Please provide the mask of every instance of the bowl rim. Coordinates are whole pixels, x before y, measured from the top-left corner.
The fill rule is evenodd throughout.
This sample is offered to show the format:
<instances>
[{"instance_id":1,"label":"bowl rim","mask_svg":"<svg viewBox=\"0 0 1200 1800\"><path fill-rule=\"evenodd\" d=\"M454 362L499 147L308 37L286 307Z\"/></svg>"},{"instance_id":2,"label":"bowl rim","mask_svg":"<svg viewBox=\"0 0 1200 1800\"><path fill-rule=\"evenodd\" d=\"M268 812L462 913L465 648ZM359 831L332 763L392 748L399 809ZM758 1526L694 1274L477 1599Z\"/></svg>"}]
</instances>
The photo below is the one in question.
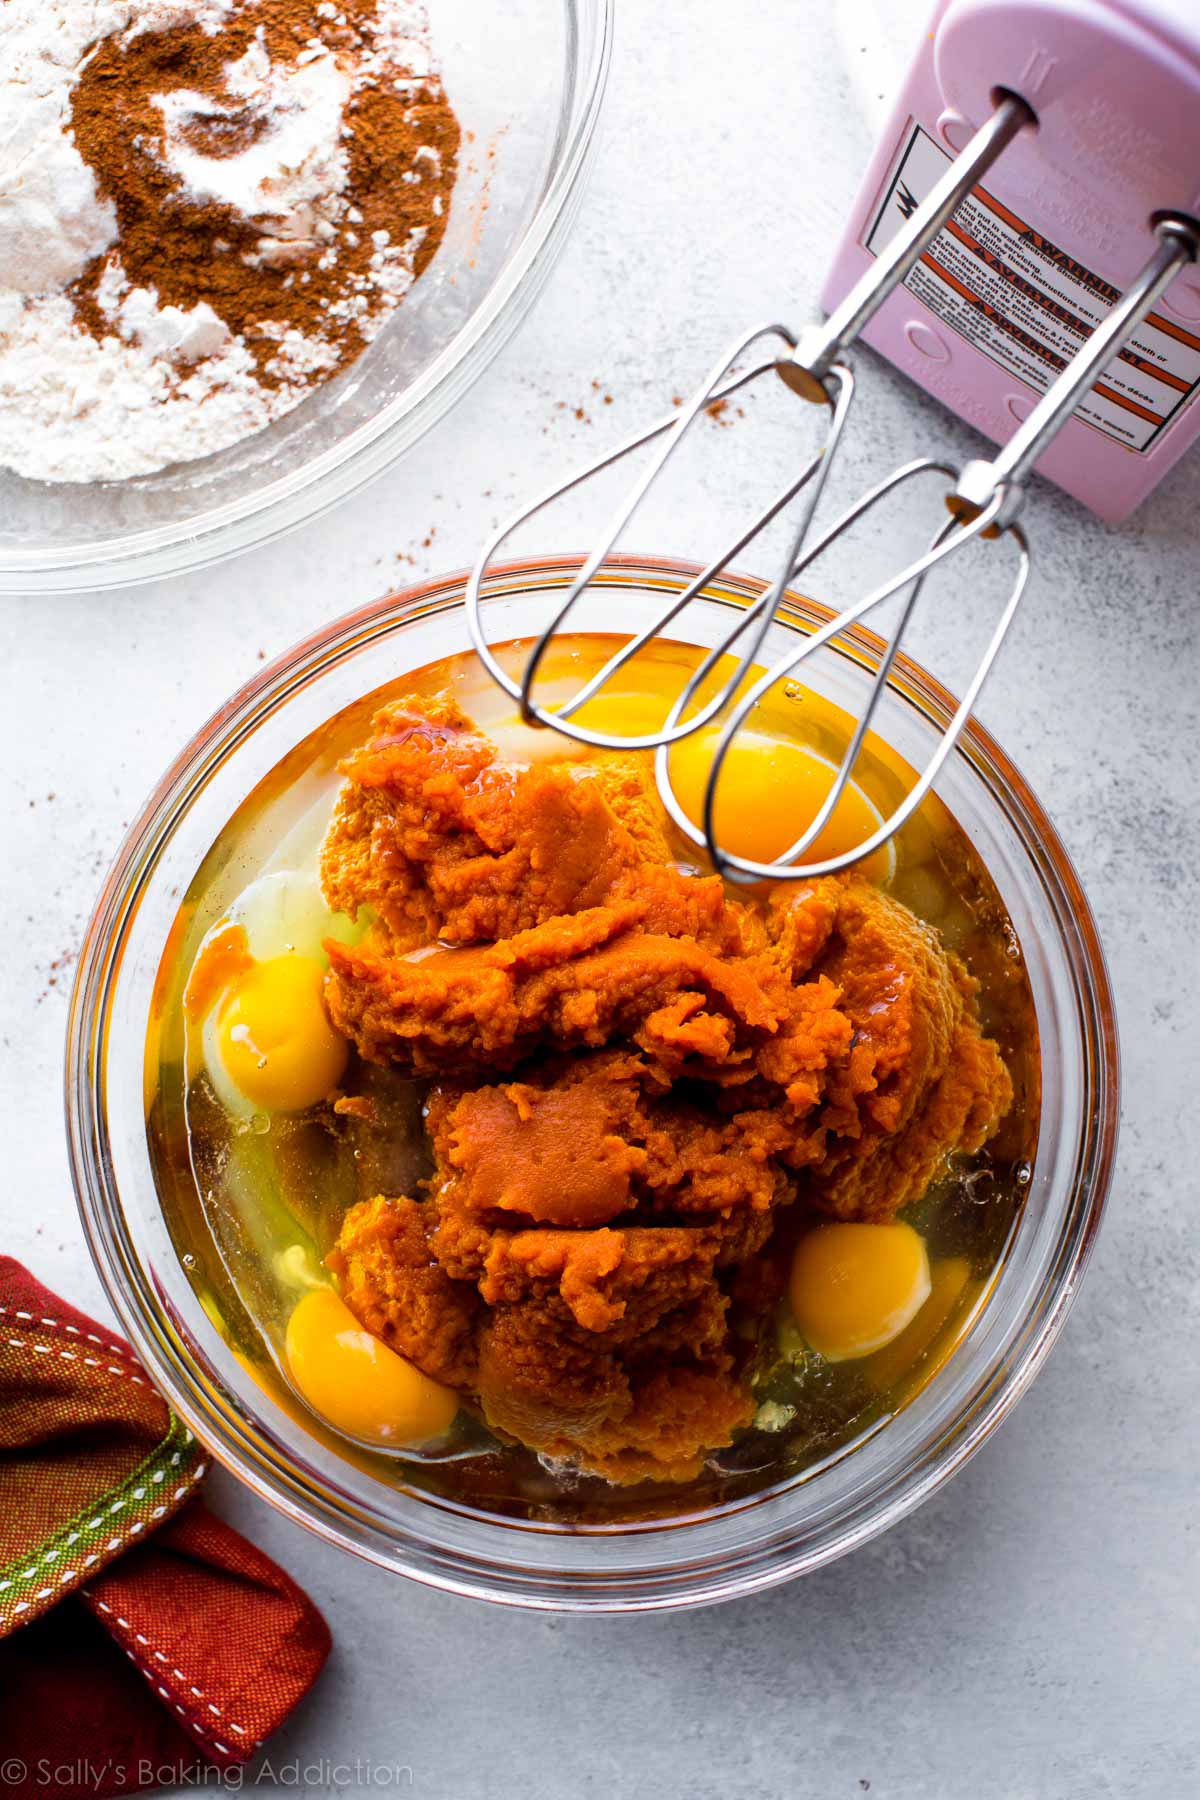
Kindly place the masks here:
<instances>
[{"instance_id":1,"label":"bowl rim","mask_svg":"<svg viewBox=\"0 0 1200 1800\"><path fill-rule=\"evenodd\" d=\"M531 1565L497 1578L487 1559L459 1564L438 1549L416 1568L397 1554L410 1540L396 1531L389 1546L376 1541L380 1528L308 1492L235 1442L169 1359L175 1326L140 1264L128 1265L105 1223L104 1209L122 1211L106 1143L105 1059L95 1051L105 1032L110 990L143 889L176 824L194 801L217 754L227 755L256 728L255 711L266 702L269 716L307 683L311 665L334 652L344 659L380 631L461 603L464 570L383 595L319 627L258 671L198 728L169 766L128 829L102 887L82 945L69 1006L64 1083L69 1163L85 1238L108 1299L156 1384L213 1455L258 1497L328 1542L441 1590L544 1610L638 1611L701 1605L770 1587L832 1561L898 1522L963 1468L1030 1386L1065 1323L1094 1248L1113 1174L1119 1121L1120 1059L1112 989L1096 925L1078 876L1053 825L1023 776L989 732L972 718L954 754L984 766L990 797L1010 819L1033 871L1064 903L1087 977L1081 1034L1089 1099L1071 1183L1073 1202L1056 1239L1049 1303L1021 1316L1022 1341L1004 1367L992 1369L986 1396L944 1432L918 1479L898 1474L869 1518L855 1516L831 1540L791 1555L773 1538L759 1548L756 1565L679 1590L614 1594L600 1577L591 1592L562 1591L561 1581L581 1578ZM518 594L546 581L563 584L584 562L579 553L521 559L494 567L484 593L490 600ZM609 555L602 577L632 587L659 579L682 585L701 572L700 563L633 552ZM889 681L933 701L946 718L954 712L954 697L919 665L900 654ZM695 1520L675 1517L609 1529L622 1538L684 1530ZM757 576L722 576L720 596L748 600L769 586ZM789 591L781 611L794 622L831 616L828 608ZM878 656L884 640L856 625L845 634L866 656ZM521 1522L475 1513L472 1517L501 1536ZM138 1283L153 1303L143 1313L136 1300Z\"/></svg>"},{"instance_id":2,"label":"bowl rim","mask_svg":"<svg viewBox=\"0 0 1200 1800\"><path fill-rule=\"evenodd\" d=\"M67 547L0 548L0 594L73 593L137 584L205 567L271 541L316 518L377 477L412 448L460 400L512 336L545 283L577 213L611 68L615 0L565 0L567 91L563 110L570 120L534 215L486 295L444 349L401 393L338 444L318 453L292 473L195 517Z\"/></svg>"}]
</instances>

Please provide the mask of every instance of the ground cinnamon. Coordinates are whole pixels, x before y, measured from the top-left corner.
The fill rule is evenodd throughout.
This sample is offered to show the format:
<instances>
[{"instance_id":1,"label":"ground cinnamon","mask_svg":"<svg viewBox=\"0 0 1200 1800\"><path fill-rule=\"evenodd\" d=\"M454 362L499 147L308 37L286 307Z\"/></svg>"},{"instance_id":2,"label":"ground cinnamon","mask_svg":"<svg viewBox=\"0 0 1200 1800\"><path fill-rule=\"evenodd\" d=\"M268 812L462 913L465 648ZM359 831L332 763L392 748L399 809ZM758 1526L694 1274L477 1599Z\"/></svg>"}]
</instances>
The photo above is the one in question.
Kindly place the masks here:
<instances>
[{"instance_id":1,"label":"ground cinnamon","mask_svg":"<svg viewBox=\"0 0 1200 1800\"><path fill-rule=\"evenodd\" d=\"M72 123L76 144L118 217L118 244L90 264L73 289L77 318L98 339L114 333L113 258L117 258L128 289L153 289L160 305L188 310L206 302L250 353L263 385L304 376L304 361L279 362L283 335L298 332L315 353L310 370L322 380L360 352L407 285L433 258L445 232L460 145L459 125L437 76L417 73L403 81L387 58L380 1L241 0L219 30L186 28L106 38L95 48L73 91ZM187 147L216 162L241 156L264 141L278 124L259 100L242 98L230 86L230 68L258 45L274 68L299 68L328 52L351 77L340 129L347 167L341 189L311 238L274 235L271 214L252 215L192 192L171 164L162 96L181 94L203 100L183 134Z\"/></svg>"}]
</instances>

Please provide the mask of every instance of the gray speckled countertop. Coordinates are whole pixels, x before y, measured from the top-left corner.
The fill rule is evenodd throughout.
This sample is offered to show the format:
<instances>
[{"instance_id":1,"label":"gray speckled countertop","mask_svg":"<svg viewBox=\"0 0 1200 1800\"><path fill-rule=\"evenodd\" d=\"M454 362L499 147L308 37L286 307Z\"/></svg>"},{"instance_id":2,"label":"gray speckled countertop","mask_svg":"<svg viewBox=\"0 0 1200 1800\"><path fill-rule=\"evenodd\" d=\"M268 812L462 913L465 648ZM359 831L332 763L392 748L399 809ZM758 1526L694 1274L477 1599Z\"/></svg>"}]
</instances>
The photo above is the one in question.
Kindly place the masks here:
<instances>
[{"instance_id":1,"label":"gray speckled countertop","mask_svg":"<svg viewBox=\"0 0 1200 1800\"><path fill-rule=\"evenodd\" d=\"M854 1557L767 1597L675 1617L586 1620L492 1611L386 1578L304 1535L218 1477L221 1507L302 1579L329 1617L338 1647L317 1692L271 1748L277 1775L296 1792L374 1793L397 1765L428 1800L656 1793L669 1800L796 1795L822 1800L994 1800L1189 1795L1199 1791L1200 1487L1200 1157L1194 1091L1200 1060L1195 922L1200 854L1200 457L1192 456L1125 528L1106 530L1047 490L1029 508L1040 546L1037 579L982 713L1043 797L1077 863L1099 919L1116 989L1125 1060L1124 1132L1109 1216L1081 1300L1036 1387L966 1471L914 1516ZM734 328L772 314L803 320L869 147L817 0L670 7L625 0L604 136L583 214L560 268L524 329L466 401L402 466L327 519L232 565L126 594L5 603L3 905L8 951L0 998L5 1191L3 1244L64 1295L107 1314L75 1222L60 1121L60 1064L71 958L120 830L183 739L259 662L339 610L406 580L466 563L492 517L693 378ZM963 451L970 437L883 367L870 368L874 430L849 446L850 475L864 478L930 435ZM643 515L640 545L689 556L702 519L730 516L747 470L736 427L723 435L726 473ZM596 378L615 396L602 419L576 421ZM956 624L928 655L936 671L954 660ZM567 516L554 549L583 535Z\"/></svg>"}]
</instances>

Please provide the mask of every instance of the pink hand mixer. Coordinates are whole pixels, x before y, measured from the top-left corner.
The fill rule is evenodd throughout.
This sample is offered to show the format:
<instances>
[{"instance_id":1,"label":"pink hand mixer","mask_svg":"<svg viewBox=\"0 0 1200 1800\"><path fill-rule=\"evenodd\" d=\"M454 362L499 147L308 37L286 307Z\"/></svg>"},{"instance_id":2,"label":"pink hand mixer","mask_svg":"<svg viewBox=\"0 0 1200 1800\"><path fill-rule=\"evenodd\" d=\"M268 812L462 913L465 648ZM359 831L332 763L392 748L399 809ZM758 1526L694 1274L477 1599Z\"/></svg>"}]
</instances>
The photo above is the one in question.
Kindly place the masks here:
<instances>
[{"instance_id":1,"label":"pink hand mixer","mask_svg":"<svg viewBox=\"0 0 1200 1800\"><path fill-rule=\"evenodd\" d=\"M1110 522L1128 515L1200 433L1200 0L940 0L862 185L823 294L827 321L798 332L775 322L742 333L687 402L572 475L506 521L483 548L467 589L469 623L477 653L528 720L603 749L655 749L658 790L679 827L733 880L793 879L835 872L880 847L923 801L959 737L1003 642L1028 581L1031 551L1019 518L1035 467ZM563 704L543 705L534 688L548 646L594 583L639 504L702 413L771 374L811 408L816 446L763 511ZM1014 561L995 627L931 758L894 811L852 851L822 860L805 859L848 786L897 653L929 575L972 542L987 539ZM714 837L714 804L728 750L768 691L888 600L899 613L823 806L775 863L736 856ZM487 641L482 605L489 569L509 534L568 492L644 449L647 459L515 679ZM818 531L816 520L856 392L846 353L860 337L1001 447L990 460L915 459L891 471ZM774 579L690 676L657 732L627 737L591 728L574 716L777 518L787 525L787 544ZM943 505L928 550L754 673L789 584L808 574L832 545L908 484L935 482ZM685 813L672 786L669 746L720 718L700 825Z\"/></svg>"}]
</instances>

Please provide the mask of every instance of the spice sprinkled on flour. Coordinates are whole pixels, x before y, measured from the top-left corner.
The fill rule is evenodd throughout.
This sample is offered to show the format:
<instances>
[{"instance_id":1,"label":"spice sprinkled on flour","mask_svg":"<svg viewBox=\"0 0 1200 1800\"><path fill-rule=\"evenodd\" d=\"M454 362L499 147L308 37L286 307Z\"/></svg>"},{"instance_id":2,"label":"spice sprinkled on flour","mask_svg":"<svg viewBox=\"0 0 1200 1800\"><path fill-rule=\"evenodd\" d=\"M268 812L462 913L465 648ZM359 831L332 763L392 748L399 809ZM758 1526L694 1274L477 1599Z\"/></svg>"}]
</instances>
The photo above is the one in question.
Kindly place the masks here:
<instances>
[{"instance_id":1,"label":"spice sprinkled on flour","mask_svg":"<svg viewBox=\"0 0 1200 1800\"><path fill-rule=\"evenodd\" d=\"M433 62L424 10L413 0L5 0L0 15L0 93L7 127L0 134L0 463L32 478L83 481L137 475L229 446L277 419L363 350L434 255L444 234L458 158L459 130Z\"/></svg>"}]
</instances>

